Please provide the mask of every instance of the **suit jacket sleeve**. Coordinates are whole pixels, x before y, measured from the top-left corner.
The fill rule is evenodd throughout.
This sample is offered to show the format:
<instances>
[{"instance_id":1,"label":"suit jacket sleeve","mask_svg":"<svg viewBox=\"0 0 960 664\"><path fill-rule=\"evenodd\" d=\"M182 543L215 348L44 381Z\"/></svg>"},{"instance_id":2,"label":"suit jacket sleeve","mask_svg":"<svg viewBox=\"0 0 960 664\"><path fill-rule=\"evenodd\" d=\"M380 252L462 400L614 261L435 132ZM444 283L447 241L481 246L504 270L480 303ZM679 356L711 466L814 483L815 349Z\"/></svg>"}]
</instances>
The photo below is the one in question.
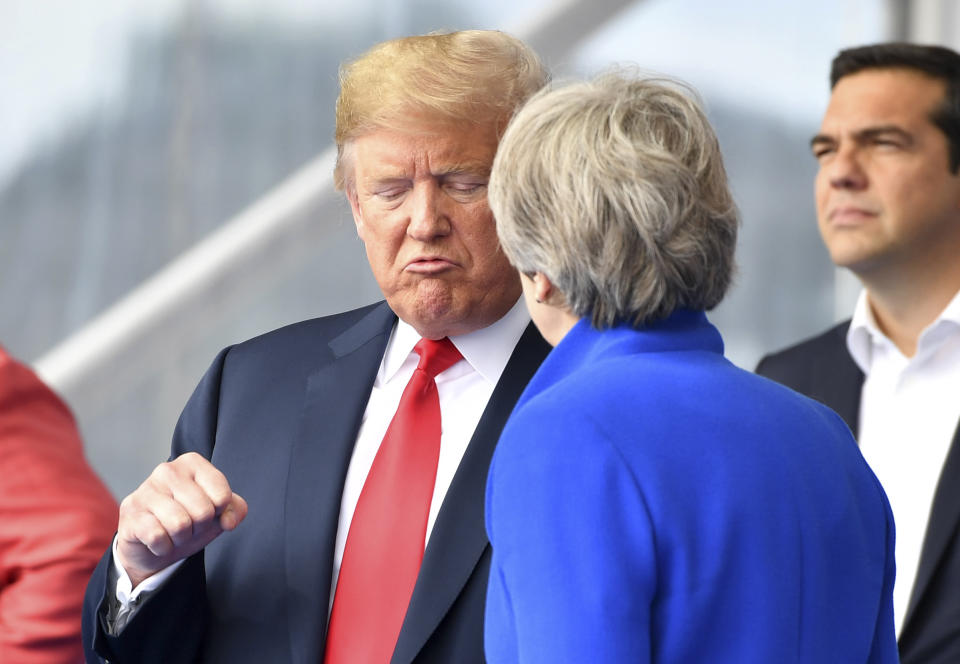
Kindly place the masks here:
<instances>
[{"instance_id":1,"label":"suit jacket sleeve","mask_svg":"<svg viewBox=\"0 0 960 664\"><path fill-rule=\"evenodd\" d=\"M81 650L79 622L83 588L103 548L111 540L117 521L117 503L85 461L80 438L69 410L27 367L12 360L0 348L0 610L0 662L15 662L23 664L78 661Z\"/></svg>"},{"instance_id":2,"label":"suit jacket sleeve","mask_svg":"<svg viewBox=\"0 0 960 664\"><path fill-rule=\"evenodd\" d=\"M202 551L189 558L165 584L147 598L127 625L115 636L109 635L105 622L110 602L115 602L114 589L109 582L109 569L114 564L109 549L101 560L87 588L83 616L83 632L87 662L147 663L198 662L208 614ZM209 459L212 454L216 429L221 376L228 347L218 355L186 405L175 430L172 448L171 460L191 450Z\"/></svg>"}]
</instances>

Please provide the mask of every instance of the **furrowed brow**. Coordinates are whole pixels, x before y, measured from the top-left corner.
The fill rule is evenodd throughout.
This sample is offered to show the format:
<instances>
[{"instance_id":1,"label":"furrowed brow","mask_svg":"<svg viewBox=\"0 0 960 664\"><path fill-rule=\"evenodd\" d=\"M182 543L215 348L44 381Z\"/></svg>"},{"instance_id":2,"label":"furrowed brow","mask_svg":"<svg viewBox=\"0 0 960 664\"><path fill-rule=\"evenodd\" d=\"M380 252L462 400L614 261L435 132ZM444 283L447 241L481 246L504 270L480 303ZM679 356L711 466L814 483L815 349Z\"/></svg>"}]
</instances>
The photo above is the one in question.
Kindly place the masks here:
<instances>
[{"instance_id":1,"label":"furrowed brow","mask_svg":"<svg viewBox=\"0 0 960 664\"><path fill-rule=\"evenodd\" d=\"M828 147L836 144L836 140L829 136L822 134L817 134L811 138L810 143L811 150L815 150L819 147Z\"/></svg>"},{"instance_id":2,"label":"furrowed brow","mask_svg":"<svg viewBox=\"0 0 960 664\"><path fill-rule=\"evenodd\" d=\"M484 162L475 161L473 162L460 162L447 165L442 168L436 175L446 176L453 175L462 175L462 174L479 176L484 178L489 177L492 165Z\"/></svg>"},{"instance_id":3,"label":"furrowed brow","mask_svg":"<svg viewBox=\"0 0 960 664\"><path fill-rule=\"evenodd\" d=\"M909 144L913 142L913 135L897 125L881 125L883 126L870 127L857 131L854 135L858 141L864 142L879 138L888 137L890 138L895 137Z\"/></svg>"}]
</instances>

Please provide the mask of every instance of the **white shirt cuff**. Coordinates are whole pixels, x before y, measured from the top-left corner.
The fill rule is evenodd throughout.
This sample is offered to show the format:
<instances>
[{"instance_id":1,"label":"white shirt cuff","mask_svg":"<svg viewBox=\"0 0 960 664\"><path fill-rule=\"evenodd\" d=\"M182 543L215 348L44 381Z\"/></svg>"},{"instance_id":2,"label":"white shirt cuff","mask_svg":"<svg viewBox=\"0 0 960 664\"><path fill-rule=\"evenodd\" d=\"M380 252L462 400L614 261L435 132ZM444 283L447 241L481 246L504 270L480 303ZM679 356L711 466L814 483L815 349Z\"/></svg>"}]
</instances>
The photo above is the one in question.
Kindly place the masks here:
<instances>
[{"instance_id":1,"label":"white shirt cuff","mask_svg":"<svg viewBox=\"0 0 960 664\"><path fill-rule=\"evenodd\" d=\"M142 595L148 594L161 586L179 567L183 562L183 560L178 561L142 581L137 587L133 588L131 579L124 568L118 561L117 550L119 536L115 536L112 546L114 571L117 579L115 594L119 606L116 618L115 629L118 630L130 620L138 607Z\"/></svg>"}]
</instances>

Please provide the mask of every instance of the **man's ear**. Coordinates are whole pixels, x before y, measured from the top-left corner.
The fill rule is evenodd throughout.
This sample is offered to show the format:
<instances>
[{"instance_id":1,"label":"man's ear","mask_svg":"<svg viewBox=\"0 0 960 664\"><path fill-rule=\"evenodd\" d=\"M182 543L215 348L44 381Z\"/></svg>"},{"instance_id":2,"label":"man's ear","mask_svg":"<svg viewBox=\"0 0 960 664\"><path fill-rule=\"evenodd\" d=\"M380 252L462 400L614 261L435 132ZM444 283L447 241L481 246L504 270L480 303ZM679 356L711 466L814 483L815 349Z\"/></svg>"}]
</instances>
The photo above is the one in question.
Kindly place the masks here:
<instances>
[{"instance_id":1,"label":"man's ear","mask_svg":"<svg viewBox=\"0 0 960 664\"><path fill-rule=\"evenodd\" d=\"M361 240L364 240L364 227L362 211L360 207L356 190L354 186L351 185L347 187L346 193L351 209L357 231L357 233Z\"/></svg>"}]
</instances>

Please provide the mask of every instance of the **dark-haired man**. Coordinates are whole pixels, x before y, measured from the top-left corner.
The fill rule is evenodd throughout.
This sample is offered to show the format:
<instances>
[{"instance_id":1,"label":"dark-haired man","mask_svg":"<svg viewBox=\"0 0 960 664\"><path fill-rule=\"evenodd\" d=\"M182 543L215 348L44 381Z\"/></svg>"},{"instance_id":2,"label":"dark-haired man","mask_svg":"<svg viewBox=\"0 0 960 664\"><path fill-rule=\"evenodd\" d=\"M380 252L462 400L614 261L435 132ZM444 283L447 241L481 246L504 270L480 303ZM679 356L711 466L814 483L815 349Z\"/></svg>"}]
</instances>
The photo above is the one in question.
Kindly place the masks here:
<instances>
[{"instance_id":1,"label":"dark-haired man","mask_svg":"<svg viewBox=\"0 0 960 664\"><path fill-rule=\"evenodd\" d=\"M819 132L811 141L819 166L815 187L819 230L834 262L852 271L864 285L852 318L814 338L762 359L757 371L824 402L842 415L858 438L863 453L888 493L897 525L897 575L894 603L901 657L904 664L960 663L960 406L960 137L960 55L947 48L890 43L843 50L834 60L831 75L832 95Z\"/></svg>"}]
</instances>

